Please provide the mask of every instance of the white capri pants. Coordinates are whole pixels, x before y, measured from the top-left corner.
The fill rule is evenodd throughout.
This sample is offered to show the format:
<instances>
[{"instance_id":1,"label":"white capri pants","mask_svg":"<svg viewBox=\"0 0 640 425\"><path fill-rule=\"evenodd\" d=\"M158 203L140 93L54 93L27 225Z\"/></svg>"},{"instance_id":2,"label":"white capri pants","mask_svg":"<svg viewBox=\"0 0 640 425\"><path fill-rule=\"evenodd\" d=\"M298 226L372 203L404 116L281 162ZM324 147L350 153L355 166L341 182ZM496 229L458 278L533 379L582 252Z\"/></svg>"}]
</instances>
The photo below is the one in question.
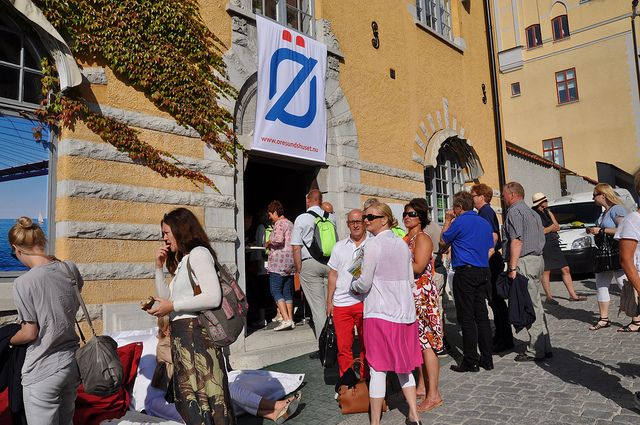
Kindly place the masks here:
<instances>
[{"instance_id":1,"label":"white capri pants","mask_svg":"<svg viewBox=\"0 0 640 425\"><path fill-rule=\"evenodd\" d=\"M370 367L370 375L369 394L370 398L384 398L386 393L386 372L380 372ZM400 384L402 388L415 387L415 380L412 373L403 374L397 373Z\"/></svg>"},{"instance_id":2,"label":"white capri pants","mask_svg":"<svg viewBox=\"0 0 640 425\"><path fill-rule=\"evenodd\" d=\"M617 270L613 271L610 271L595 273L596 286L597 290L597 302L609 302L610 300L609 287L613 280L618 285L621 290L623 287L623 283L626 278L623 270Z\"/></svg>"}]
</instances>

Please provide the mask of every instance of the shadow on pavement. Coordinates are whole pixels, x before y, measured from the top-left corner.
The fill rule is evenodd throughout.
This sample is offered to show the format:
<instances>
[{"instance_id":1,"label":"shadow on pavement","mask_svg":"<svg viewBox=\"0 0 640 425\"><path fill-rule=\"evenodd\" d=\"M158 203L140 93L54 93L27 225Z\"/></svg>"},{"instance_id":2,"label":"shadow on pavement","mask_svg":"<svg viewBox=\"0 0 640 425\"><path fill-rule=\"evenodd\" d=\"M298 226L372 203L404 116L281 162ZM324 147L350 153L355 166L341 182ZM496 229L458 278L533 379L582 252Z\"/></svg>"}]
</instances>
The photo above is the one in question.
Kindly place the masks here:
<instances>
[{"instance_id":1,"label":"shadow on pavement","mask_svg":"<svg viewBox=\"0 0 640 425\"><path fill-rule=\"evenodd\" d=\"M626 376L638 376L638 365L620 364L620 369L612 368L604 363L562 348L555 348L553 352L554 357L543 362L535 363L541 368L568 383L578 385L597 393L610 400L622 408L629 409L634 409L633 393L622 386L619 377L610 372L616 371Z\"/></svg>"},{"instance_id":2,"label":"shadow on pavement","mask_svg":"<svg viewBox=\"0 0 640 425\"><path fill-rule=\"evenodd\" d=\"M557 305L551 305L543 303L545 313L554 316L556 319L561 320L567 319L580 321L592 325L595 321L597 317L596 311L586 310L582 308L573 308L573 306L584 305L586 301L571 303L571 308L565 306L561 304Z\"/></svg>"}]
</instances>

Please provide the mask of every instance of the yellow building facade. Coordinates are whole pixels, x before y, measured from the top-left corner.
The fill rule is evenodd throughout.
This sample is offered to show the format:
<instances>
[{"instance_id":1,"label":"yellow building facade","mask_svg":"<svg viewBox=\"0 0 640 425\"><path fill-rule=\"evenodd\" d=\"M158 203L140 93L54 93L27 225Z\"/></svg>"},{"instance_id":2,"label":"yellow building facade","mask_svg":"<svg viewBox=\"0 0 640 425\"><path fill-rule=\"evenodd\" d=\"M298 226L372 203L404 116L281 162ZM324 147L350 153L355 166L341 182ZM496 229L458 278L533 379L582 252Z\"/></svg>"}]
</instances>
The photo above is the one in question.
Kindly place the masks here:
<instances>
[{"instance_id":1,"label":"yellow building facade","mask_svg":"<svg viewBox=\"0 0 640 425\"><path fill-rule=\"evenodd\" d=\"M273 198L282 200L289 219L304 211L305 193L316 186L333 205L340 223L339 234L346 237L345 214L371 196L391 204L398 213L410 198L427 196L436 219L442 220L454 192L477 180L499 189L498 156L484 10L482 4L466 1L373 1L332 0L298 1L293 9L274 1L233 0L204 2L201 7L202 18L228 49L223 53L230 81L238 91L238 98L223 100L224 106L234 112L236 132L244 148L235 168L228 166L217 153L205 147L195 132L177 125L169 114L159 111L144 95L117 78L107 65L76 58L83 75L83 89L103 113L138 129L142 140L169 152L191 168L202 171L213 180L221 192L179 178L164 178L127 158L80 123L73 128L65 128L52 140L56 147L49 159L50 200L47 213L52 250L59 258L71 259L78 264L85 280L84 297L98 320L104 316L106 329L122 328L118 312L153 293L154 252L161 239L159 223L164 213L181 205L193 210L205 226L220 260L239 269L240 283L247 288L246 271L252 255L248 249L259 213ZM264 15L327 45L328 51L325 98L327 110L327 156L325 164L311 164L284 157L261 155L251 149L256 104L257 68L255 14ZM37 105L24 99L0 100L0 112L8 114L20 110L33 111ZM14 10L2 25L10 26L12 22L29 22Z\"/></svg>"},{"instance_id":2,"label":"yellow building facade","mask_svg":"<svg viewBox=\"0 0 640 425\"><path fill-rule=\"evenodd\" d=\"M631 1L547 0L494 0L493 4L500 71L499 75L505 139L542 156L581 175L618 185L624 185L629 176L638 170L640 162L640 109L637 74L631 25Z\"/></svg>"}]
</instances>

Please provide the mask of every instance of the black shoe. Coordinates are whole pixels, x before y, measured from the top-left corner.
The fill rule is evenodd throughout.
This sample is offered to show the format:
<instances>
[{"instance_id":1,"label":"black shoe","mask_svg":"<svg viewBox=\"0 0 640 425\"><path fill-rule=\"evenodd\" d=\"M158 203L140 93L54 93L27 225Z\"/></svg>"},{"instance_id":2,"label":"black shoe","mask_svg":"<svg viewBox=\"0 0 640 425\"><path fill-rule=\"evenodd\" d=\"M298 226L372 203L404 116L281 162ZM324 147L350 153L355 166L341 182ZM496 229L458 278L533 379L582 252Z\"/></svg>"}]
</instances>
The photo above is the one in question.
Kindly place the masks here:
<instances>
[{"instance_id":1,"label":"black shoe","mask_svg":"<svg viewBox=\"0 0 640 425\"><path fill-rule=\"evenodd\" d=\"M489 371L494 369L494 367L493 363L489 363L487 364L479 364L479 367L485 369L483 370Z\"/></svg>"},{"instance_id":2,"label":"black shoe","mask_svg":"<svg viewBox=\"0 0 640 425\"><path fill-rule=\"evenodd\" d=\"M311 353L309 355L310 360L311 359L319 359L319 351L315 351Z\"/></svg>"},{"instance_id":3,"label":"black shoe","mask_svg":"<svg viewBox=\"0 0 640 425\"><path fill-rule=\"evenodd\" d=\"M553 353L552 352L548 352L546 353L545 354L545 358L548 359L553 357Z\"/></svg>"},{"instance_id":4,"label":"black shoe","mask_svg":"<svg viewBox=\"0 0 640 425\"><path fill-rule=\"evenodd\" d=\"M450 369L455 372L479 372L479 367L477 366L469 366L461 364L462 365L452 365L451 364Z\"/></svg>"},{"instance_id":5,"label":"black shoe","mask_svg":"<svg viewBox=\"0 0 640 425\"><path fill-rule=\"evenodd\" d=\"M524 353L520 354L519 354L513 359L517 362L542 361L546 358L545 357L539 358L534 357Z\"/></svg>"}]
</instances>

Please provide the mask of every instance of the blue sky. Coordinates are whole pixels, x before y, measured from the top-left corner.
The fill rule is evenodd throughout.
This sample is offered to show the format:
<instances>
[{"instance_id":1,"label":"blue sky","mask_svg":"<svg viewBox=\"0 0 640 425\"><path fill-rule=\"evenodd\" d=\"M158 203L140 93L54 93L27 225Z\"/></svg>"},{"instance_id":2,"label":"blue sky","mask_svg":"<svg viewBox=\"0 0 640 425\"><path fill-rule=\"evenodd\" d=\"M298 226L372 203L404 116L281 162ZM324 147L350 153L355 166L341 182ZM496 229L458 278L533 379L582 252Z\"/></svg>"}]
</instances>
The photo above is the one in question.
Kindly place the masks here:
<instances>
[{"instance_id":1,"label":"blue sky","mask_svg":"<svg viewBox=\"0 0 640 425\"><path fill-rule=\"evenodd\" d=\"M4 182L0 182L0 218L16 218L22 216L28 216L34 218L38 217L38 213L42 213L43 217L47 218L47 200L48 192L47 188L48 176L40 176L26 179Z\"/></svg>"},{"instance_id":2,"label":"blue sky","mask_svg":"<svg viewBox=\"0 0 640 425\"><path fill-rule=\"evenodd\" d=\"M41 144L36 143L34 139L32 129L37 124L33 121L23 117L0 114L0 170L49 159L49 151ZM46 219L47 211L48 183L48 175L4 182L0 182L0 218L16 218L24 215L36 218L40 212ZM44 132L43 139L48 140L48 132Z\"/></svg>"}]
</instances>

